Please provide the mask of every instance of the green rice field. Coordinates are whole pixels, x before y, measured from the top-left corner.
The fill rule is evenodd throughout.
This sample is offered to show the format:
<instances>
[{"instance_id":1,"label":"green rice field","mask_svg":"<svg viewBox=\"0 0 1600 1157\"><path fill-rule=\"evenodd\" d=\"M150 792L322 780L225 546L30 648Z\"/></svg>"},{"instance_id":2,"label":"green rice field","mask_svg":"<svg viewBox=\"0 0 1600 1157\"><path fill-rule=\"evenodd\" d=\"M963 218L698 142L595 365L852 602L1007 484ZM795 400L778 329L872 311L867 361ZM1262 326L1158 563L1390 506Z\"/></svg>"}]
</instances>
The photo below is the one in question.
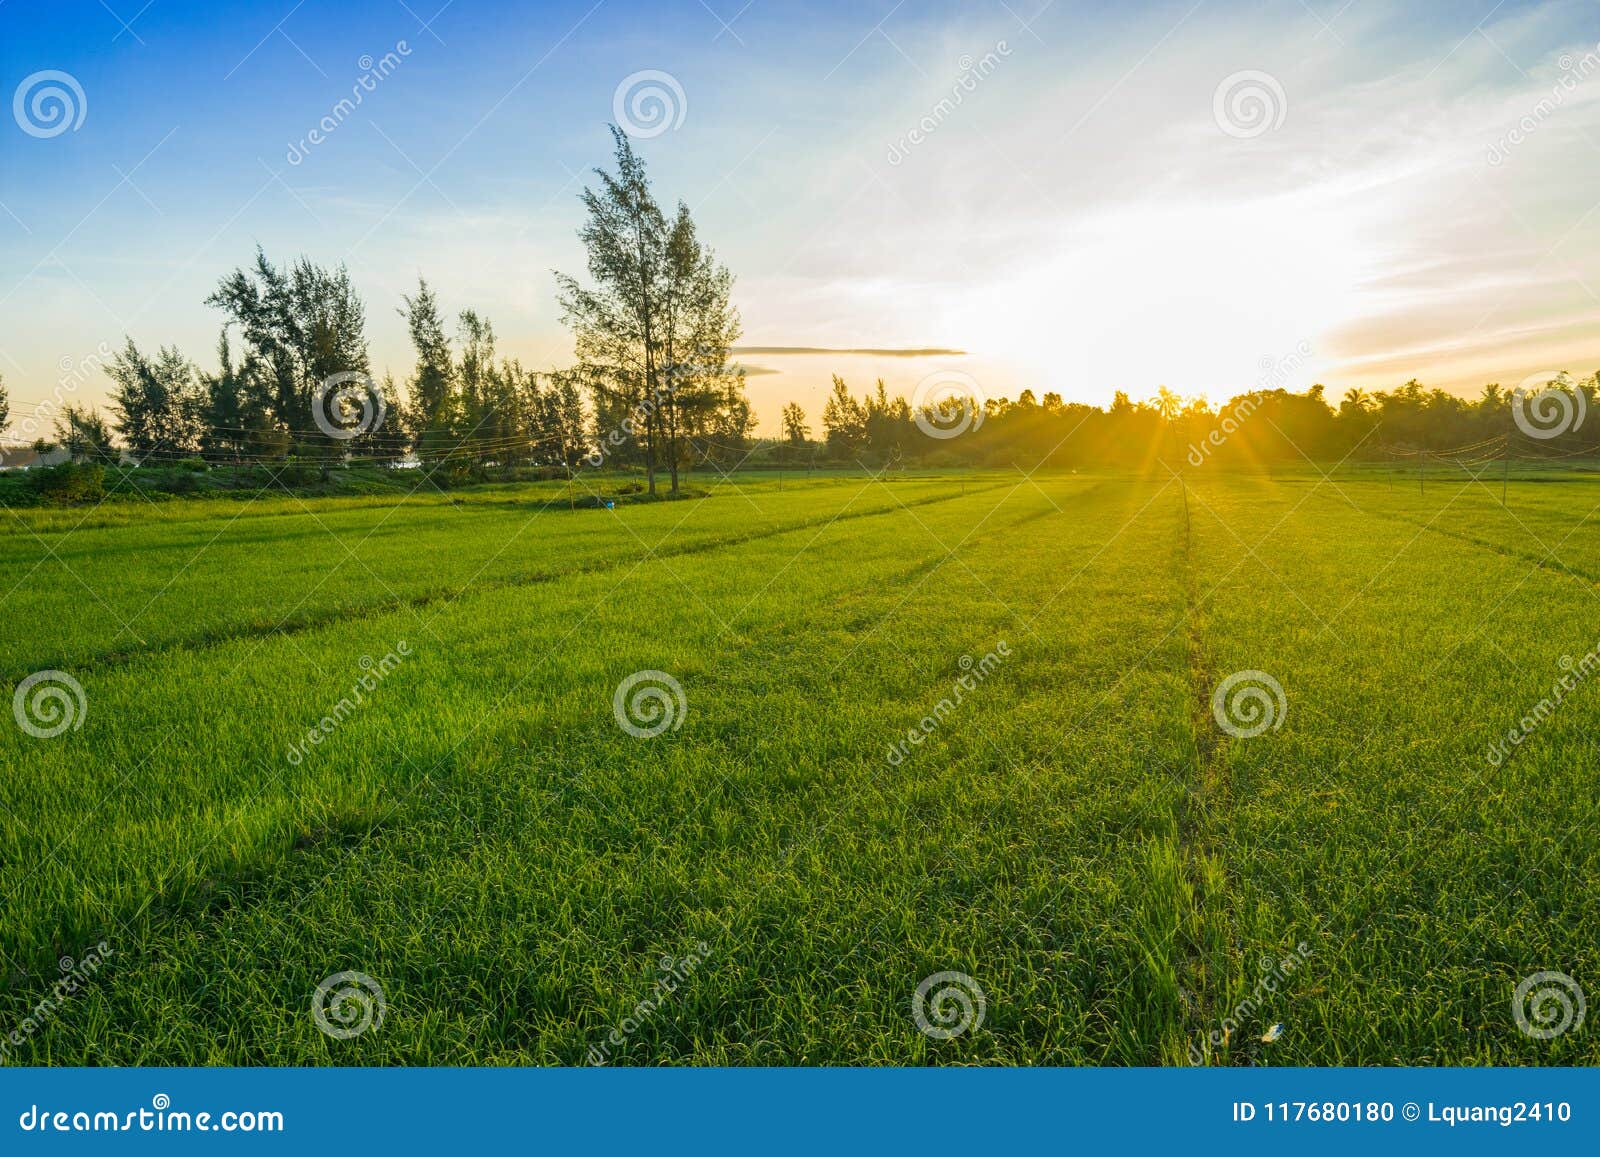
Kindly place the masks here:
<instances>
[{"instance_id":1,"label":"green rice field","mask_svg":"<svg viewBox=\"0 0 1600 1157\"><path fill-rule=\"evenodd\" d=\"M559 482L397 497L215 499L0 512L1 659L11 710L0 736L0 1051L10 1064L645 1065L1027 1064L1084 1065L1597 1064L1597 1012L1580 1022L1570 986L1600 992L1600 483L1580 474L1512 478L1404 477L1308 469L1295 475L957 474L699 478L704 498L569 510Z\"/></svg>"}]
</instances>

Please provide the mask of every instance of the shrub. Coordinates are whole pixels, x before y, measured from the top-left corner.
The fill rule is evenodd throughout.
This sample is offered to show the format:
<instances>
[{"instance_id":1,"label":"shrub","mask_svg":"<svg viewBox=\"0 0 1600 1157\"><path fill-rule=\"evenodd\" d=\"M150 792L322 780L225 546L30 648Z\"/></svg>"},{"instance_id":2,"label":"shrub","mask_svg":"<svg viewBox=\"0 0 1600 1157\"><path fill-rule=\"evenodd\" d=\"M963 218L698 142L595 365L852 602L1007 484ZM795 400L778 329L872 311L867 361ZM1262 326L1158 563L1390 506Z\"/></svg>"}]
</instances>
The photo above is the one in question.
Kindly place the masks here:
<instances>
[{"instance_id":1,"label":"shrub","mask_svg":"<svg viewBox=\"0 0 1600 1157\"><path fill-rule=\"evenodd\" d=\"M39 468L29 471L26 485L41 501L62 504L74 504L100 501L105 497L104 482L104 468L99 465L64 463L56 466Z\"/></svg>"},{"instance_id":2,"label":"shrub","mask_svg":"<svg viewBox=\"0 0 1600 1157\"><path fill-rule=\"evenodd\" d=\"M289 463L270 471L273 481L283 486L292 488L307 485L318 477L318 472L311 467L298 463Z\"/></svg>"}]
</instances>

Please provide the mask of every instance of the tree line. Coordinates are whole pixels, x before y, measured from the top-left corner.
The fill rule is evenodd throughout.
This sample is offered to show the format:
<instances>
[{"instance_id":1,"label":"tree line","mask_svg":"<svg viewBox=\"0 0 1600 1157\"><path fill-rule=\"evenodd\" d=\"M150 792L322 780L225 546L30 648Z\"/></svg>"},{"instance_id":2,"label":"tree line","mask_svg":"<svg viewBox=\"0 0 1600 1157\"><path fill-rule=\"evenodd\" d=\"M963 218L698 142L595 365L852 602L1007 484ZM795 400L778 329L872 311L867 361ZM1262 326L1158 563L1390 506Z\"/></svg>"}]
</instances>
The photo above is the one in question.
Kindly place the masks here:
<instances>
[{"instance_id":1,"label":"tree line","mask_svg":"<svg viewBox=\"0 0 1600 1157\"><path fill-rule=\"evenodd\" d=\"M68 402L54 415L55 441L41 440L39 450L62 449L76 462L110 464L126 455L141 466L193 460L235 466L311 461L327 472L354 459L393 464L413 455L424 469L462 475L523 466L567 470L610 463L643 465L652 495L662 474L677 493L682 470L726 445L746 442L753 423L741 369L729 360L740 330L730 274L700 240L686 204L664 213L627 135L614 128L616 172L595 169L598 185L583 192L588 282L557 272L558 299L575 339L577 364L560 371L536 371L498 353L490 319L468 307L450 318L425 278L400 306L416 358L406 381L372 377L364 306L344 266L326 267L304 258L279 266L259 246L253 262L224 276L205 302L223 313L216 372L203 371L177 347L142 350L130 336L104 367L112 382L107 414Z\"/></svg>"},{"instance_id":2,"label":"tree line","mask_svg":"<svg viewBox=\"0 0 1600 1157\"><path fill-rule=\"evenodd\" d=\"M1152 468L1158 461L1241 465L1420 455L1600 455L1600 419L1583 420L1600 402L1600 373L1577 379L1563 372L1529 390L1489 384L1472 400L1409 381L1389 391L1347 390L1335 406L1319 384L1300 394L1279 387L1250 389L1219 406L1162 389L1141 403L1119 390L1107 408L1066 401L1057 392L985 399L977 385L892 396L882 381L859 398L837 374L820 416L820 438L797 402L783 406L779 439L754 442L744 371L731 357L741 331L729 271L701 241L687 205L665 212L627 135L614 127L614 167L581 193L587 279L555 273L557 301L575 343L576 363L563 370L535 370L499 353L490 319L468 307L450 316L424 278L399 306L416 358L405 381L372 377L364 305L343 265L326 268L304 257L276 265L259 246L251 263L223 276L205 302L223 315L215 371L204 371L175 346L141 349L131 338L104 363L112 384L107 413L69 402L54 410L55 439L35 446L66 451L74 462L156 465L195 461L237 468L311 462L324 473L355 460L394 464L413 458L425 470L452 480L528 468L558 472L620 464L642 469L652 496L662 476L676 494L684 471L703 461L858 463L877 469L899 465L1014 465L1065 468ZM8 417L8 396L0 379L0 430Z\"/></svg>"},{"instance_id":3,"label":"tree line","mask_svg":"<svg viewBox=\"0 0 1600 1157\"><path fill-rule=\"evenodd\" d=\"M1320 383L1301 393L1278 387L1250 390L1215 407L1203 398L1184 398L1163 386L1153 398L1138 402L1117 390L1108 408L1064 401L1059 393L1024 390L1015 398L982 398L976 390L916 406L878 381L875 389L857 398L837 374L821 415L820 444L814 442L806 413L793 401L783 408L778 456L783 460L854 461L877 468L894 464L1044 466L1058 468L1158 468L1158 460L1197 467L1213 462L1229 466L1427 457L1489 458L1509 455L1531 457L1600 456L1600 372L1578 379L1565 371L1513 389L1493 382L1469 399L1411 380L1389 391L1346 390L1335 406Z\"/></svg>"}]
</instances>

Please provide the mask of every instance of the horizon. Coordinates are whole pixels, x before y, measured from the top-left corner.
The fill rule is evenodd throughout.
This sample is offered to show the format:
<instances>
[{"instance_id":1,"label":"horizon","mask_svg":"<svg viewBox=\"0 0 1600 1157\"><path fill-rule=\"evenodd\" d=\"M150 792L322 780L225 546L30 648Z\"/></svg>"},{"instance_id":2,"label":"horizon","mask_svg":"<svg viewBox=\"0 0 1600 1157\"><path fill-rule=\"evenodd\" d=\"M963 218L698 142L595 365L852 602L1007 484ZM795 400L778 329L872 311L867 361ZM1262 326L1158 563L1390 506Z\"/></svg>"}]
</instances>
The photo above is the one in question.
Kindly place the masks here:
<instances>
[{"instance_id":1,"label":"horizon","mask_svg":"<svg viewBox=\"0 0 1600 1157\"><path fill-rule=\"evenodd\" d=\"M880 378L899 395L933 372L965 372L993 399L1031 391L1104 407L1117 389L1144 400L1163 386L1216 405L1257 388L1390 390L1412 378L1462 396L1562 370L1586 377L1600 305L1582 256L1600 228L1583 179L1597 163L1597 49L1575 3L1501 3L1482 15L1431 4L1401 15L1358 4L1140 4L1109 13L1074 5L804 5L682 5L670 9L606 0L515 13L504 3L302 2L262 15L241 4L160 3L119 15L96 1L77 5L92 37L61 24L58 5L15 0L0 9L12 118L0 156L0 297L19 324L0 331L0 369L17 411L48 398L69 367L130 336L143 348L172 345L209 370L223 318L203 298L260 243L273 261L345 262L365 302L374 371L405 383L414 359L396 308L424 274L450 317L471 307L494 323L501 353L540 369L571 364L551 271L582 272L580 187L608 155L606 122L640 116L633 135L664 203L688 202L706 240L733 272L757 434L777 434L780 406L796 400L815 423L835 372L859 395ZM26 125L28 81L48 69L75 80L74 123ZM102 407L111 382L96 374L76 395Z\"/></svg>"}]
</instances>

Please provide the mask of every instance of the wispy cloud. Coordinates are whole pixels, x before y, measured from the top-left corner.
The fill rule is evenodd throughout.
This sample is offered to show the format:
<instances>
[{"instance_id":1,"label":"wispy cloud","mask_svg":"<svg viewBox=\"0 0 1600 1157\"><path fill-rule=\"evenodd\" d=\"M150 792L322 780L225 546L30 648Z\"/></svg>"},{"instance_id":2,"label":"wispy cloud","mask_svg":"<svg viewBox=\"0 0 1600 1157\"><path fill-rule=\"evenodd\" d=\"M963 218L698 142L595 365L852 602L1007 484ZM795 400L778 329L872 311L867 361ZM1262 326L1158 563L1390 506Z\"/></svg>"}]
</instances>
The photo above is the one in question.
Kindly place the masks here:
<instances>
[{"instance_id":1,"label":"wispy cloud","mask_svg":"<svg viewBox=\"0 0 1600 1157\"><path fill-rule=\"evenodd\" d=\"M794 346L741 346L734 348L733 353L770 356L815 355L836 355L899 358L966 356L967 351L958 349L934 347L892 348L853 348Z\"/></svg>"}]
</instances>

